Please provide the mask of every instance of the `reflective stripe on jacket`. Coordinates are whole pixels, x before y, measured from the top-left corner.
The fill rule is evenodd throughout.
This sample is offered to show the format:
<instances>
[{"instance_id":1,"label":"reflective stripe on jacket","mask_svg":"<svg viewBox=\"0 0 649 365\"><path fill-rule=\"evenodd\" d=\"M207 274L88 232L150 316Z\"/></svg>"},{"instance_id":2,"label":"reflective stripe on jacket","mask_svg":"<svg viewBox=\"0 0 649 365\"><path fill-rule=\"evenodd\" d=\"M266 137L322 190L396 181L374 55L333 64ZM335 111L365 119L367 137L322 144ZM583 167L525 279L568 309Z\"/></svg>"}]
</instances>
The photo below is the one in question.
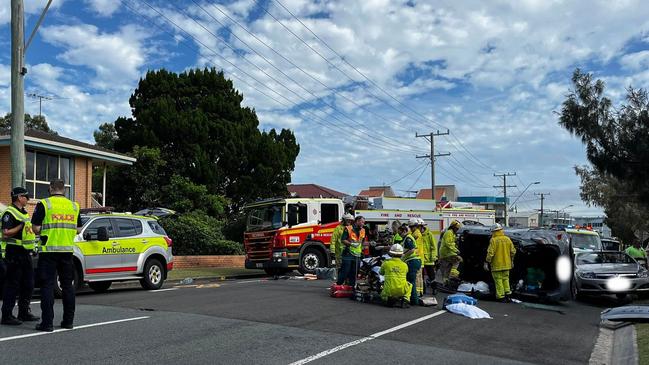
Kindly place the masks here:
<instances>
[{"instance_id":1,"label":"reflective stripe on jacket","mask_svg":"<svg viewBox=\"0 0 649 365\"><path fill-rule=\"evenodd\" d=\"M495 271L510 270L512 267L512 259L516 252L516 250L510 238L506 236L502 230L493 232L487 252L486 262L490 263L491 271Z\"/></svg>"},{"instance_id":2,"label":"reflective stripe on jacket","mask_svg":"<svg viewBox=\"0 0 649 365\"><path fill-rule=\"evenodd\" d=\"M405 255L402 257L402 261L407 262L415 259L420 260L418 253L417 243L415 238L409 233L404 239L403 241L404 251L405 252L412 250L412 254ZM411 248L408 248L407 245L407 241L413 242L412 243L415 249Z\"/></svg>"},{"instance_id":3,"label":"reflective stripe on jacket","mask_svg":"<svg viewBox=\"0 0 649 365\"><path fill-rule=\"evenodd\" d=\"M62 196L54 196L41 200L45 210L45 217L42 224L41 231L41 236L47 236L47 240L45 244L41 246L40 251L45 252L73 252L74 244L74 239L77 233L77 219L79 211L79 205L75 202L73 202Z\"/></svg>"},{"instance_id":4,"label":"reflective stripe on jacket","mask_svg":"<svg viewBox=\"0 0 649 365\"><path fill-rule=\"evenodd\" d=\"M361 228L358 235L355 232L352 225L347 226L347 230L349 237L349 241L353 243L353 244L349 246L349 250L352 255L359 257L362 255L363 247L362 243L365 239L365 229ZM354 243L359 243L355 248Z\"/></svg>"},{"instance_id":5,"label":"reflective stripe on jacket","mask_svg":"<svg viewBox=\"0 0 649 365\"><path fill-rule=\"evenodd\" d=\"M21 239L9 238L2 238L3 250L8 245L13 245L20 246L27 250L33 250L37 241L32 229L32 224L30 218L28 214L24 214L13 206L9 206L4 212L10 214L18 221L23 223L23 226Z\"/></svg>"}]
</instances>

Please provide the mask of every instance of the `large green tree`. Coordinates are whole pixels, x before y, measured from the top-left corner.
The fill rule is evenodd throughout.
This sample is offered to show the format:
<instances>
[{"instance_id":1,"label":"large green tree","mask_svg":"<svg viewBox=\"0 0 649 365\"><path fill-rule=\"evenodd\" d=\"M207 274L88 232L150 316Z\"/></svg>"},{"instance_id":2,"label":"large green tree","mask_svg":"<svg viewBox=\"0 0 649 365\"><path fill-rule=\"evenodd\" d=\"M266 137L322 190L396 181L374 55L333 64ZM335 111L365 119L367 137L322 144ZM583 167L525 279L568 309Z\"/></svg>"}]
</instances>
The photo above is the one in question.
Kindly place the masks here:
<instances>
[{"instance_id":1,"label":"large green tree","mask_svg":"<svg viewBox=\"0 0 649 365\"><path fill-rule=\"evenodd\" d=\"M574 89L563 103L559 124L581 139L587 145L587 157L597 171L615 178L627 185L634 194L634 199L640 203L649 206L649 139L649 99L646 91L642 89L627 88L626 103L614 108L612 101L604 95L605 85L602 80L594 80L592 74L584 73L577 69L572 78Z\"/></svg>"},{"instance_id":2,"label":"large green tree","mask_svg":"<svg viewBox=\"0 0 649 365\"><path fill-rule=\"evenodd\" d=\"M299 149L294 134L287 129L260 131L258 117L253 109L242 106L243 97L234 87L232 81L225 78L223 72L212 69L186 71L178 74L164 70L150 71L140 81L137 88L129 100L133 115L128 118L118 118L115 122L117 137L113 145L118 152L130 153L137 145L158 149L165 166L161 174L168 182L172 175L179 175L198 185L204 185L209 193L228 197L230 211L238 211L243 204L260 198L285 195Z\"/></svg>"},{"instance_id":3,"label":"large green tree","mask_svg":"<svg viewBox=\"0 0 649 365\"><path fill-rule=\"evenodd\" d=\"M632 243L637 237L641 237L641 232L645 232L649 230L649 213L644 205L640 204L635 201L635 195L628 185L609 175L587 166L578 166L574 168L581 181L581 189L580 196L584 202L588 204L603 207L607 216L606 222L611 228L614 235L626 243Z\"/></svg>"},{"instance_id":4,"label":"large green tree","mask_svg":"<svg viewBox=\"0 0 649 365\"><path fill-rule=\"evenodd\" d=\"M113 123L102 123L98 128L98 130L94 131L93 134L97 146L109 149L115 149L115 142L118 138L117 133L115 127Z\"/></svg>"},{"instance_id":5,"label":"large green tree","mask_svg":"<svg viewBox=\"0 0 649 365\"><path fill-rule=\"evenodd\" d=\"M44 116L38 115L33 117L29 114L25 114L24 120L26 129L32 129L41 131L53 134L58 134L50 128ZM0 130L11 130L11 113L7 113L4 117L0 117Z\"/></svg>"},{"instance_id":6,"label":"large green tree","mask_svg":"<svg viewBox=\"0 0 649 365\"><path fill-rule=\"evenodd\" d=\"M573 89L563 103L559 123L573 134L581 138L587 149L587 157L592 167L576 167L576 171L581 180L581 197L586 203L603 207L607 215L607 221L616 235L628 241L633 239L638 232L647 230L649 214L649 185L647 181L649 175L649 99L646 90L628 87L626 97L626 102L617 107L613 107L613 102L605 96L605 85L603 81L594 79L592 74L584 73L577 69L572 76Z\"/></svg>"}]
</instances>

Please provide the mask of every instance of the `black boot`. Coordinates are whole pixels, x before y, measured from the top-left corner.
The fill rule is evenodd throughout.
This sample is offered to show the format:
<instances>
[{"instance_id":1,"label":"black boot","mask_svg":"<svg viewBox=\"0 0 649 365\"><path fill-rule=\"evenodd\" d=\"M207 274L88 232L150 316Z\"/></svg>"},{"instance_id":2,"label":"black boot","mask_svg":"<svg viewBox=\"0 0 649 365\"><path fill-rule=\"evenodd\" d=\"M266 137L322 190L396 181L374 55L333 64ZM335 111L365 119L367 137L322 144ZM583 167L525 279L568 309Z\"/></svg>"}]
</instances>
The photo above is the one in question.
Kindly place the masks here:
<instances>
[{"instance_id":1,"label":"black boot","mask_svg":"<svg viewBox=\"0 0 649 365\"><path fill-rule=\"evenodd\" d=\"M19 313L18 318L20 321L25 322L32 322L40 320L40 317L36 316L35 316L29 311L28 311L24 313Z\"/></svg>"},{"instance_id":2,"label":"black boot","mask_svg":"<svg viewBox=\"0 0 649 365\"><path fill-rule=\"evenodd\" d=\"M10 325L14 326L21 325L22 323L22 321L21 321L12 315L8 315L10 316L3 316L1 322L0 320L0 324L5 325Z\"/></svg>"},{"instance_id":3,"label":"black boot","mask_svg":"<svg viewBox=\"0 0 649 365\"><path fill-rule=\"evenodd\" d=\"M60 323L60 327L66 329L73 329L74 327L72 322L69 322L63 321Z\"/></svg>"},{"instance_id":4,"label":"black boot","mask_svg":"<svg viewBox=\"0 0 649 365\"><path fill-rule=\"evenodd\" d=\"M44 326L43 323L38 323L40 324L36 325L35 329L39 331L49 332L53 332L53 327L52 325L48 326Z\"/></svg>"}]
</instances>

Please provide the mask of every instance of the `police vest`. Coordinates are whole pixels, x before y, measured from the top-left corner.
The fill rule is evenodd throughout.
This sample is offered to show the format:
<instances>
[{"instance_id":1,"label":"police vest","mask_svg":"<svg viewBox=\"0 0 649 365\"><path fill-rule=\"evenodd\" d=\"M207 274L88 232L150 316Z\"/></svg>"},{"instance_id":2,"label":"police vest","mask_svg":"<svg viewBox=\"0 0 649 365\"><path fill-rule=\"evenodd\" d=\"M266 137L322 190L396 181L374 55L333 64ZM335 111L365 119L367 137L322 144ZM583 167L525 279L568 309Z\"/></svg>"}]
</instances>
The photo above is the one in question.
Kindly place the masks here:
<instances>
[{"instance_id":1,"label":"police vest","mask_svg":"<svg viewBox=\"0 0 649 365\"><path fill-rule=\"evenodd\" d=\"M41 252L73 252L74 244L74 239L77 233L77 218L79 211L79 205L75 202L73 202L62 196L52 196L41 201L45 209L45 217L41 229L41 236L47 236L47 242L39 248Z\"/></svg>"},{"instance_id":2,"label":"police vest","mask_svg":"<svg viewBox=\"0 0 649 365\"><path fill-rule=\"evenodd\" d=\"M418 256L418 251L416 239L409 233L404 239L404 244L407 239L413 240L412 241L414 245L414 249L408 249L404 247L404 250L408 251L412 250L412 253L403 256L402 259L405 263L406 262L416 259L420 259L419 254Z\"/></svg>"},{"instance_id":3,"label":"police vest","mask_svg":"<svg viewBox=\"0 0 649 365\"><path fill-rule=\"evenodd\" d=\"M362 243L365 238L365 229L361 228L358 236L350 225L346 227L347 231L349 235L349 240L353 243L361 243L356 247L353 245L349 246L350 253L355 256L361 257L362 252L363 248Z\"/></svg>"},{"instance_id":4,"label":"police vest","mask_svg":"<svg viewBox=\"0 0 649 365\"><path fill-rule=\"evenodd\" d=\"M4 252L6 245L11 245L20 246L27 250L33 250L37 241L32 229L32 224L30 218L28 214L24 214L13 206L9 206L5 212L11 214L15 219L23 224L22 235L22 239L10 238L2 238L2 248Z\"/></svg>"}]
</instances>

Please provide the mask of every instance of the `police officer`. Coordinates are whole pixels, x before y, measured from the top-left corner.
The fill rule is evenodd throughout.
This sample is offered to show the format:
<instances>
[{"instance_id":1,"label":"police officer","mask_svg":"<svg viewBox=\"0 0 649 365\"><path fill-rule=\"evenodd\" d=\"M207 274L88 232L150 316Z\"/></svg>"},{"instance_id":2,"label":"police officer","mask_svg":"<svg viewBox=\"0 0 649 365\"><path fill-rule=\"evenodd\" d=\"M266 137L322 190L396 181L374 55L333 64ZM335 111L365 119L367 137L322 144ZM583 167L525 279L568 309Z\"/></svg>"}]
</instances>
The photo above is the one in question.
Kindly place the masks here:
<instances>
[{"instance_id":1,"label":"police officer","mask_svg":"<svg viewBox=\"0 0 649 365\"><path fill-rule=\"evenodd\" d=\"M2 245L5 250L6 271L5 288L3 299L1 325L19 325L27 321L36 321L40 318L31 314L30 305L34 284L34 278L31 253L33 252L36 240L28 213L25 208L29 200L28 191L22 187L16 187L11 191L12 205L8 207L2 217ZM14 317L12 312L16 302L16 295L18 295L18 318Z\"/></svg>"},{"instance_id":2,"label":"police officer","mask_svg":"<svg viewBox=\"0 0 649 365\"><path fill-rule=\"evenodd\" d=\"M41 281L41 301L42 321L36 326L37 330L49 332L53 331L54 286L58 275L62 291L63 311L62 328L72 329L73 325L75 306L75 295L73 281L75 267L73 261L74 239L81 226L78 203L71 201L64 196L65 188L63 179L51 180L49 189L50 197L40 201L35 209L32 220L34 232L41 234L41 242L37 272Z\"/></svg>"}]
</instances>

